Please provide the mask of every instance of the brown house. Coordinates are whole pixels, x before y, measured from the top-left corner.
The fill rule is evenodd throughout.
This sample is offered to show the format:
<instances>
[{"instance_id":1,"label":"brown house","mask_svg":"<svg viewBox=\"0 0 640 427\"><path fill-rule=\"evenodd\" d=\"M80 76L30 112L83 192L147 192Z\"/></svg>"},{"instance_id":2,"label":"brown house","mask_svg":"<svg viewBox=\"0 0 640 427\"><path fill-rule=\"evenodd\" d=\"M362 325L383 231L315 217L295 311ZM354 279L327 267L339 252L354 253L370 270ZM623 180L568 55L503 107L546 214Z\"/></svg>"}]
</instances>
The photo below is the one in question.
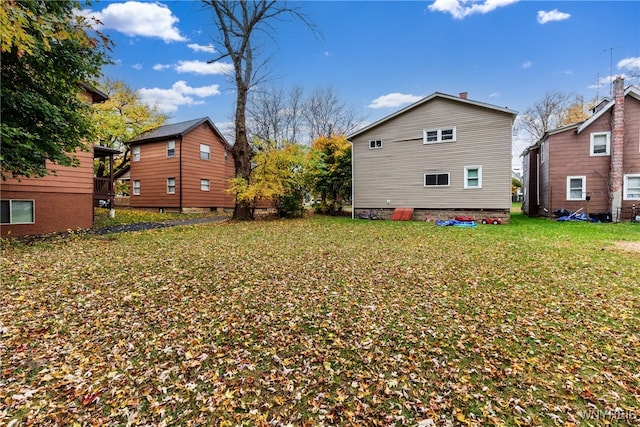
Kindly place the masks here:
<instances>
[{"instance_id":1,"label":"brown house","mask_svg":"<svg viewBox=\"0 0 640 427\"><path fill-rule=\"evenodd\" d=\"M615 221L633 218L640 213L638 206L640 202L640 90L632 86L625 90L623 78L618 78L614 83L614 99L598 105L594 114L586 121L546 132L540 140L526 150L524 154L523 177L524 196L523 213L532 216L551 216L555 211L563 209L573 212L580 211L588 215L602 214L601 218L610 218Z\"/></svg>"},{"instance_id":2,"label":"brown house","mask_svg":"<svg viewBox=\"0 0 640 427\"><path fill-rule=\"evenodd\" d=\"M179 123L162 126L146 133L129 142L131 150L130 177L130 206L138 208L151 208L166 211L184 212L198 210L211 210L233 208L235 201L234 196L225 192L230 180L235 176L235 169L231 152L231 147L210 119L206 117Z\"/></svg>"},{"instance_id":3,"label":"brown house","mask_svg":"<svg viewBox=\"0 0 640 427\"><path fill-rule=\"evenodd\" d=\"M94 178L94 158L108 158L107 164L113 166L113 155L120 151L100 146L91 146L89 151L78 150L75 155L79 161L79 167L66 167L55 165L47 161L46 165L50 175L34 178L9 178L1 183L1 236L6 237L39 234L89 228L93 226L93 207L97 200L112 200L114 195L112 178ZM102 102L107 99L106 95L85 85L83 94L89 103Z\"/></svg>"}]
</instances>

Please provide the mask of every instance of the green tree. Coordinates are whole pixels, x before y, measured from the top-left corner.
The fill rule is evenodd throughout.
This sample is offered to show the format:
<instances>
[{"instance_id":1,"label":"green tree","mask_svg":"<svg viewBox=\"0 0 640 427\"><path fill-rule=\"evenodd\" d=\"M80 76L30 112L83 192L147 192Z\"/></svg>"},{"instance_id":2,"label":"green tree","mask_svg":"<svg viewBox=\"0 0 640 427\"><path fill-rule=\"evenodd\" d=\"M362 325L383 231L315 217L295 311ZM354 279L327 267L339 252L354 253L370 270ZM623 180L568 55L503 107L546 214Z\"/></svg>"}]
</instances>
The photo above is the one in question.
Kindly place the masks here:
<instances>
[{"instance_id":1,"label":"green tree","mask_svg":"<svg viewBox=\"0 0 640 427\"><path fill-rule=\"evenodd\" d=\"M274 204L280 216L300 216L303 211L303 197L308 189L307 179L308 161L304 147L293 143L283 143L279 144L263 141L254 141L255 153L252 161L253 165L249 181L239 176L232 180L228 191L235 195L238 202L250 206L250 219L254 218L255 210L259 203L266 201Z\"/></svg>"},{"instance_id":2,"label":"green tree","mask_svg":"<svg viewBox=\"0 0 640 427\"><path fill-rule=\"evenodd\" d=\"M142 102L137 92L124 82L118 80L106 79L99 84L99 89L109 97L108 101L92 106L92 118L95 130L95 142L103 146L123 150L124 154L118 167L126 165L128 161L129 147L126 143L137 136L149 130L154 129L165 124L167 116L154 107L150 107Z\"/></svg>"},{"instance_id":3,"label":"green tree","mask_svg":"<svg viewBox=\"0 0 640 427\"><path fill-rule=\"evenodd\" d=\"M74 11L80 8L80 1L3 0L0 18L2 42L1 81L1 125L2 150L0 157L3 179L9 174L13 176L43 176L47 174L44 159L65 166L77 164L77 160L73 154L76 150L85 148L85 141L93 135L92 123L87 102L79 96L82 85L90 83L99 77L102 66L108 62L107 51L111 42L101 34L94 32L86 19L76 15Z\"/></svg>"},{"instance_id":4,"label":"green tree","mask_svg":"<svg viewBox=\"0 0 640 427\"><path fill-rule=\"evenodd\" d=\"M257 38L273 32L272 22L282 18L286 15L292 15L308 25L305 17L295 8L288 7L286 3L274 0L236 1L232 0L202 0L206 7L213 11L214 24L219 33L222 55L208 62L213 62L229 57L234 67L233 77L236 87L235 128L235 141L231 151L237 175L248 183L252 170L251 166L253 150L249 142L246 116L249 91L259 82L260 77L258 73L265 64L258 62L258 51L255 46L261 42ZM251 207L246 200L238 199L232 217L240 220L249 219L253 216Z\"/></svg>"},{"instance_id":5,"label":"green tree","mask_svg":"<svg viewBox=\"0 0 640 427\"><path fill-rule=\"evenodd\" d=\"M352 175L351 168L351 145L344 135L335 136L319 137L312 142L312 156L315 161L312 174L313 178L313 192L322 198L320 210L330 213L335 213L341 211L343 201L351 196Z\"/></svg>"}]
</instances>

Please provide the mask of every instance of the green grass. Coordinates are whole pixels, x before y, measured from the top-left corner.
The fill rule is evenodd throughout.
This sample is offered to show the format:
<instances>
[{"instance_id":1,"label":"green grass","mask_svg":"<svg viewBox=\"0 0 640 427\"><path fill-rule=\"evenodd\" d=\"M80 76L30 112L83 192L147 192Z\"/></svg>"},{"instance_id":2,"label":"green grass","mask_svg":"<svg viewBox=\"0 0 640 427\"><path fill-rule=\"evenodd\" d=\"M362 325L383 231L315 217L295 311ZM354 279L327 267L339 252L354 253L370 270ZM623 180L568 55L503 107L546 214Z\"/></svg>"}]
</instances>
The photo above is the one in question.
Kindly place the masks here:
<instances>
[{"instance_id":1,"label":"green grass","mask_svg":"<svg viewBox=\"0 0 640 427\"><path fill-rule=\"evenodd\" d=\"M0 425L16 420L25 425L79 424L266 425L415 425L419 423L485 425L552 425L566 422L581 425L602 425L606 411L621 407L627 420L640 415L640 291L638 283L640 253L618 249L614 242L640 240L640 224L560 223L514 214L510 225L458 229L419 222L370 221L319 217L282 221L231 222L104 236L81 236L30 245L3 241L0 295ZM625 418L612 423L625 426Z\"/></svg>"},{"instance_id":2,"label":"green grass","mask_svg":"<svg viewBox=\"0 0 640 427\"><path fill-rule=\"evenodd\" d=\"M216 212L192 213L175 213L163 212L135 209L117 209L114 218L109 218L109 209L98 208L94 208L94 228L102 228L115 225L139 223L144 222L162 222L179 219L196 218L216 216L224 215L222 213Z\"/></svg>"}]
</instances>

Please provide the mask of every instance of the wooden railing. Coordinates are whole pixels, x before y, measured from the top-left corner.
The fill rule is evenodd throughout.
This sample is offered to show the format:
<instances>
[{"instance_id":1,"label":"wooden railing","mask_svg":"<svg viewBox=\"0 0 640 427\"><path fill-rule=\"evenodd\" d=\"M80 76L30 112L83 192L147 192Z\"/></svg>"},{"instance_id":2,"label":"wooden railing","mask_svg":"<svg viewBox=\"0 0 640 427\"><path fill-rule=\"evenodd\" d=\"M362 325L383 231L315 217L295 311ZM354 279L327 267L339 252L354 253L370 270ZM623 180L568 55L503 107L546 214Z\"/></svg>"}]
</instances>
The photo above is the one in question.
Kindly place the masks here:
<instances>
[{"instance_id":1,"label":"wooden railing","mask_svg":"<svg viewBox=\"0 0 640 427\"><path fill-rule=\"evenodd\" d=\"M114 190L110 178L98 177L94 177L94 195L114 195Z\"/></svg>"}]
</instances>

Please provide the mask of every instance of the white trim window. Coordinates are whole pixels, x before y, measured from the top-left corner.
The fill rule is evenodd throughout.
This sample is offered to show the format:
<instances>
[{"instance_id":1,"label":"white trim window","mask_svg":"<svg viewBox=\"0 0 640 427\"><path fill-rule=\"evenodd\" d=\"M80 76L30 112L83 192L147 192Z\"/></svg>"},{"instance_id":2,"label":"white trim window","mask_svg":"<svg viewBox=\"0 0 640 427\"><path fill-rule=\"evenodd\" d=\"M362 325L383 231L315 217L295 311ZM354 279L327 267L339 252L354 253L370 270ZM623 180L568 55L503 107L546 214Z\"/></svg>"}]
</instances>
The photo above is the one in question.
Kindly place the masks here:
<instances>
[{"instance_id":1,"label":"white trim window","mask_svg":"<svg viewBox=\"0 0 640 427\"><path fill-rule=\"evenodd\" d=\"M482 166L465 166L464 171L464 189L478 189L482 188Z\"/></svg>"},{"instance_id":2,"label":"white trim window","mask_svg":"<svg viewBox=\"0 0 640 427\"><path fill-rule=\"evenodd\" d=\"M132 194L135 195L140 195L141 193L141 181L139 180L133 180L132 183Z\"/></svg>"},{"instance_id":3,"label":"white trim window","mask_svg":"<svg viewBox=\"0 0 640 427\"><path fill-rule=\"evenodd\" d=\"M382 141L380 140L370 140L369 143L369 149L378 149L382 148Z\"/></svg>"},{"instance_id":4,"label":"white trim window","mask_svg":"<svg viewBox=\"0 0 640 427\"><path fill-rule=\"evenodd\" d=\"M586 176L567 176L566 200L586 200Z\"/></svg>"},{"instance_id":5,"label":"white trim window","mask_svg":"<svg viewBox=\"0 0 640 427\"><path fill-rule=\"evenodd\" d=\"M203 160L210 160L210 146L206 144L200 144L200 159Z\"/></svg>"},{"instance_id":6,"label":"white trim window","mask_svg":"<svg viewBox=\"0 0 640 427\"><path fill-rule=\"evenodd\" d=\"M448 187L450 182L450 173L434 173L432 174L424 174L424 187Z\"/></svg>"},{"instance_id":7,"label":"white trim window","mask_svg":"<svg viewBox=\"0 0 640 427\"><path fill-rule=\"evenodd\" d=\"M167 194L175 194L176 190L176 181L174 177L169 177L171 178L167 178Z\"/></svg>"},{"instance_id":8,"label":"white trim window","mask_svg":"<svg viewBox=\"0 0 640 427\"><path fill-rule=\"evenodd\" d=\"M210 191L210 183L209 179L201 179L200 182L200 190L203 191Z\"/></svg>"},{"instance_id":9,"label":"white trim window","mask_svg":"<svg viewBox=\"0 0 640 427\"><path fill-rule=\"evenodd\" d=\"M424 129L423 132L423 144L428 144L448 142L456 142L456 127L444 127L446 128Z\"/></svg>"},{"instance_id":10,"label":"white trim window","mask_svg":"<svg viewBox=\"0 0 640 427\"><path fill-rule=\"evenodd\" d=\"M590 156L606 156L610 155L610 141L611 135L609 131L605 132L595 132L590 134Z\"/></svg>"},{"instance_id":11,"label":"white trim window","mask_svg":"<svg viewBox=\"0 0 640 427\"><path fill-rule=\"evenodd\" d=\"M624 183L623 200L640 200L640 174L628 174L624 176Z\"/></svg>"},{"instance_id":12,"label":"white trim window","mask_svg":"<svg viewBox=\"0 0 640 427\"><path fill-rule=\"evenodd\" d=\"M166 142L166 156L169 157L175 157L175 140L171 140Z\"/></svg>"},{"instance_id":13,"label":"white trim window","mask_svg":"<svg viewBox=\"0 0 640 427\"><path fill-rule=\"evenodd\" d=\"M132 147L132 161L136 162L139 161L140 161L141 155L141 147L138 145Z\"/></svg>"},{"instance_id":14,"label":"white trim window","mask_svg":"<svg viewBox=\"0 0 640 427\"><path fill-rule=\"evenodd\" d=\"M0 205L0 223L5 224L31 224L35 223L35 200L1 200Z\"/></svg>"}]
</instances>

